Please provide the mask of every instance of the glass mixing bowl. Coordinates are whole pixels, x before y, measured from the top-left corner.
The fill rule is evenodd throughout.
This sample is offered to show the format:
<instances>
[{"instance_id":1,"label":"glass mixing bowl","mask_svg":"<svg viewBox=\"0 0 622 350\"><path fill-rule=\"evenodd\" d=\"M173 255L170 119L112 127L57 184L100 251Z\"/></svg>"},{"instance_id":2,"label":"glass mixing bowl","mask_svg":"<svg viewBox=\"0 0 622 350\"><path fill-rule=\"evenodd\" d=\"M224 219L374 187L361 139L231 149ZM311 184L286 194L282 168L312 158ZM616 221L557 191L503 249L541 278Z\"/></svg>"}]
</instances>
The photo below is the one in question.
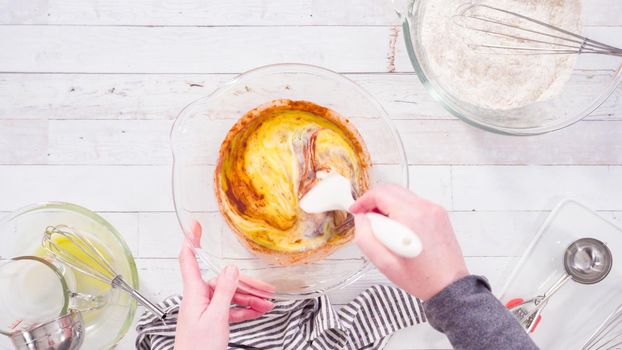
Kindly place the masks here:
<instances>
[{"instance_id":1,"label":"glass mixing bowl","mask_svg":"<svg viewBox=\"0 0 622 350\"><path fill-rule=\"evenodd\" d=\"M110 257L113 268L124 277L125 281L138 289L138 276L136 266L132 255L124 240L115 228L99 215L85 208L70 203L54 202L36 204L20 209L6 216L0 223L0 260L24 255L47 256L41 245L46 226L64 224L79 228L89 234L89 238ZM136 310L136 303L128 294L117 289L104 288L99 282L93 282L75 270L71 275L72 283L75 287L72 291L103 297L107 300L103 307L95 310L83 312L82 316L85 322L86 336L82 349L112 349L124 336L133 322ZM0 349L12 349L8 337L0 337Z\"/></svg>"},{"instance_id":2,"label":"glass mixing bowl","mask_svg":"<svg viewBox=\"0 0 622 350\"><path fill-rule=\"evenodd\" d=\"M173 189L175 205L179 221L185 235L191 235L194 220L202 225L201 247L194 247L197 254L213 273L219 273L227 264L236 264L244 275L273 285L276 289L276 299L300 299L319 295L328 290L346 285L362 275L368 266L368 261L354 244L348 244L321 261L302 265L280 266L255 256L242 245L219 212L214 189L214 170L221 142L233 124L249 110L276 99L307 100L334 110L350 120L363 137L372 160L370 172L371 183L392 182L407 186L408 178L406 158L401 141L384 109L362 88L340 74L318 67L299 64L279 64L260 67L240 75L211 94L192 103L182 110L174 124L171 134L171 143L174 156L173 177ZM259 295L263 291L253 290ZM250 288L247 284L241 288Z\"/></svg>"},{"instance_id":3,"label":"glass mixing bowl","mask_svg":"<svg viewBox=\"0 0 622 350\"><path fill-rule=\"evenodd\" d=\"M418 76L431 95L443 105L452 114L471 124L490 131L516 135L528 135L545 133L565 127L578 121L590 114L612 94L622 79L622 57L587 54L578 55L571 77L562 89L560 93L553 97L545 100L534 102L523 107L506 110L482 108L463 101L460 96L452 94L446 86L447 82L439 80L432 72L426 49L422 44L421 29L426 13L426 6L435 0L394 0L394 5L402 20L402 25L407 51L412 64ZM619 0L590 1L586 0L580 2L582 7L582 35L622 48L622 36L611 34L615 28L605 28L620 22L614 23L622 14L612 15L611 11L619 11Z\"/></svg>"}]
</instances>

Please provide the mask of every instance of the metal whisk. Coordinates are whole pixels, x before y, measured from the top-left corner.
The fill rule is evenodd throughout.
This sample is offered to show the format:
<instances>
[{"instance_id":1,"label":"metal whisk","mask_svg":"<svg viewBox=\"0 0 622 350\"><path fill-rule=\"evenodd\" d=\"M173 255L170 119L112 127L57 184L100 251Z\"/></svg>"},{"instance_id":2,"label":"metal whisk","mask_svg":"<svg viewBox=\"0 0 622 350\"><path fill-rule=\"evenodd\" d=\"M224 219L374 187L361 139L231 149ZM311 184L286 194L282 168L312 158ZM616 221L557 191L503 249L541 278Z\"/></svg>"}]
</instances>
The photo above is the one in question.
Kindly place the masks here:
<instances>
[{"instance_id":1,"label":"metal whisk","mask_svg":"<svg viewBox=\"0 0 622 350\"><path fill-rule=\"evenodd\" d=\"M470 48L480 51L484 50L488 52L500 54L581 54L587 53L622 56L622 49L602 43L558 27L515 12L483 4L465 4L458 9L457 13L453 18L453 22L463 28L485 34L481 37L481 42L467 43Z\"/></svg>"},{"instance_id":2,"label":"metal whisk","mask_svg":"<svg viewBox=\"0 0 622 350\"><path fill-rule=\"evenodd\" d=\"M583 346L580 350L610 350L622 348L622 324L622 305L620 305L598 328Z\"/></svg>"},{"instance_id":3,"label":"metal whisk","mask_svg":"<svg viewBox=\"0 0 622 350\"><path fill-rule=\"evenodd\" d=\"M124 281L122 275L118 274L100 251L87 237L84 233L75 228L64 225L56 225L47 227L41 244L59 261L71 267L76 270L107 284L114 288L118 288L126 292L142 305L148 309L155 315L161 319L165 319L165 313L157 306L144 297L139 292ZM89 262L83 260L75 254L57 244L58 239L66 239L83 253Z\"/></svg>"}]
</instances>

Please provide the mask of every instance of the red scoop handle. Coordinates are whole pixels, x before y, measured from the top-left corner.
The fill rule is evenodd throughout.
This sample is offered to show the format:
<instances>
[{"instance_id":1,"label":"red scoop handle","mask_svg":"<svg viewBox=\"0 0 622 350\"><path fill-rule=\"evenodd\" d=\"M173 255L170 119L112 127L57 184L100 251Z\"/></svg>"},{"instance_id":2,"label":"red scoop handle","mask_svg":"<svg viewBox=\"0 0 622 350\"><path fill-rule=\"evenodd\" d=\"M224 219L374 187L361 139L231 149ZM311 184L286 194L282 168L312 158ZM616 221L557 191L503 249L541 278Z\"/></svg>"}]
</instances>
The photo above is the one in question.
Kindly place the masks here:
<instances>
[{"instance_id":1,"label":"red scoop handle","mask_svg":"<svg viewBox=\"0 0 622 350\"><path fill-rule=\"evenodd\" d=\"M521 304L525 301L521 298L513 298L515 299L510 299L504 306L508 309L512 309L512 308ZM542 318L541 314L536 320L531 332L532 333L534 332L540 322Z\"/></svg>"}]
</instances>

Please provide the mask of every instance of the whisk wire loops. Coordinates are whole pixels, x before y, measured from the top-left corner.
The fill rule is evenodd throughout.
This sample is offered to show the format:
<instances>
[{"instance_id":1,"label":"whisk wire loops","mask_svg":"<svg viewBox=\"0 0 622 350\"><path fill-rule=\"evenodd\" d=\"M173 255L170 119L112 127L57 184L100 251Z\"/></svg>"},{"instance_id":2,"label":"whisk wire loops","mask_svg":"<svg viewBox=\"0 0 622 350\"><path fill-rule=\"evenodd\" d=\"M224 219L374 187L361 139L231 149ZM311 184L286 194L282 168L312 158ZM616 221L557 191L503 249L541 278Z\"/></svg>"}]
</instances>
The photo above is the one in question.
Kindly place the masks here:
<instances>
[{"instance_id":1,"label":"whisk wire loops","mask_svg":"<svg viewBox=\"0 0 622 350\"><path fill-rule=\"evenodd\" d=\"M123 290L161 319L165 319L166 315L158 306L152 303L131 286L123 279L122 275L117 273L101 250L88 239L89 235L75 228L64 225L47 226L42 240L42 244L53 256L58 261L86 275L94 278L109 285L113 288L118 288ZM69 242L71 248L62 247L60 242L64 240Z\"/></svg>"},{"instance_id":2,"label":"whisk wire loops","mask_svg":"<svg viewBox=\"0 0 622 350\"><path fill-rule=\"evenodd\" d=\"M466 42L467 46L474 50L497 54L582 54L586 53L622 56L622 49L602 43L564 29L518 13L488 5L480 4L465 4L459 7L457 13L452 19L459 28L482 33L480 42Z\"/></svg>"}]
</instances>

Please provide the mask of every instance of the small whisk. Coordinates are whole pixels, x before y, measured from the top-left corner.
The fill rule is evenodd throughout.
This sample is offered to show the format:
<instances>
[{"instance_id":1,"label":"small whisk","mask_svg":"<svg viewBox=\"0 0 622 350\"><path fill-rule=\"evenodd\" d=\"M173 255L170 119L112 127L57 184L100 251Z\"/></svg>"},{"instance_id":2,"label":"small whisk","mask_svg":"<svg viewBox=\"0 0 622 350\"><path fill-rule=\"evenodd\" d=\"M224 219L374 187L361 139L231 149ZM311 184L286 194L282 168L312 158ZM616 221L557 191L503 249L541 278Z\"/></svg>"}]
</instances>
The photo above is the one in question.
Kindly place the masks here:
<instances>
[{"instance_id":1,"label":"small whisk","mask_svg":"<svg viewBox=\"0 0 622 350\"><path fill-rule=\"evenodd\" d=\"M605 320L597 329L583 346L580 350L607 350L622 349L622 328L620 327L622 324L622 304L615 311L608 316Z\"/></svg>"},{"instance_id":2,"label":"small whisk","mask_svg":"<svg viewBox=\"0 0 622 350\"><path fill-rule=\"evenodd\" d=\"M532 55L551 54L598 54L618 56L622 56L622 49L602 43L561 28L518 13L488 5L480 4L466 4L458 8L457 14L453 18L453 22L462 28L485 34L478 36L480 41L466 44L474 50L500 54L528 54Z\"/></svg>"},{"instance_id":3,"label":"small whisk","mask_svg":"<svg viewBox=\"0 0 622 350\"><path fill-rule=\"evenodd\" d=\"M164 319L166 315L161 309L143 296L135 289L125 282L122 275L118 274L110 264L99 249L90 241L84 233L75 228L64 225L47 226L42 242L43 247L47 249L58 261L67 265L78 271L107 284L114 288L118 288L126 292L160 319ZM86 259L81 258L67 249L62 248L57 242L63 239L69 241L72 245L79 249Z\"/></svg>"}]
</instances>

